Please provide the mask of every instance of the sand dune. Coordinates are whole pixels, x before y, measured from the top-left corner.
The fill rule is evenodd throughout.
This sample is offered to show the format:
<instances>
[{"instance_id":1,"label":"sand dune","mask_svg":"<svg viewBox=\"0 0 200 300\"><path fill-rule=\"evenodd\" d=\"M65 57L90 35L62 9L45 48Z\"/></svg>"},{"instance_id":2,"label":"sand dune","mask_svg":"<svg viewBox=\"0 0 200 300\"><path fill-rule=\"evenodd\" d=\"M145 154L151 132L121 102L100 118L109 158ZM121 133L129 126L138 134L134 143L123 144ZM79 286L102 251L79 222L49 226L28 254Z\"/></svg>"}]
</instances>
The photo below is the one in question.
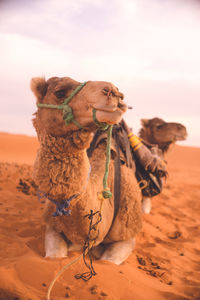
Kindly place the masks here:
<instances>
[{"instance_id":1,"label":"sand dune","mask_svg":"<svg viewBox=\"0 0 200 300\"><path fill-rule=\"evenodd\" d=\"M151 214L144 216L143 230L137 237L136 249L128 259L120 267L111 263L94 261L94 268L97 275L87 282L75 279L74 275L81 272L87 271L82 260L71 266L59 279L52 290L51 299L68 299L143 300L149 299L160 300L164 299L179 300L200 299L200 220L199 216L200 204L200 148L176 146L167 156L169 176L167 180L162 194L153 198L153 208ZM32 166L38 145L37 139L32 137L0 133L0 142L0 249L0 300L31 300L46 299L46 294L50 283L56 274L62 267L81 253L75 252L65 259L44 259L44 224L42 220L43 204L38 202L32 177Z\"/></svg>"},{"instance_id":2,"label":"sand dune","mask_svg":"<svg viewBox=\"0 0 200 300\"><path fill-rule=\"evenodd\" d=\"M23 135L14 135L7 133L0 132L0 161L3 162L12 162L23 163L32 164L34 159L35 154L39 144L36 137L34 137Z\"/></svg>"}]
</instances>

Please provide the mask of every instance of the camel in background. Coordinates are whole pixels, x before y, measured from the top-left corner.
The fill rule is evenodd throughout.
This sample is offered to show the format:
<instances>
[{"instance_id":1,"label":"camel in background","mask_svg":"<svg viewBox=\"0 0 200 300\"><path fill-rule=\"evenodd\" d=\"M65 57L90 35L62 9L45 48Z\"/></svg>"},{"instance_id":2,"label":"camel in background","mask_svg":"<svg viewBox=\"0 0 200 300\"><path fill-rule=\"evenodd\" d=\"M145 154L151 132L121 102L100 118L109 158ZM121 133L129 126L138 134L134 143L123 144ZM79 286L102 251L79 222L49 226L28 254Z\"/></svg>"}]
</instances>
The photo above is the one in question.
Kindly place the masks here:
<instances>
[{"instance_id":1,"label":"camel in background","mask_svg":"<svg viewBox=\"0 0 200 300\"><path fill-rule=\"evenodd\" d=\"M113 159L115 162L116 194L119 194L118 198L120 198L120 189L122 178L121 170L124 165L131 169L136 176L139 183L142 184L141 188L142 192L142 211L145 213L149 213L151 209L151 197L159 193L162 188L162 177L167 175L164 159L164 153L168 150L170 145L178 140L184 140L187 136L186 128L182 125L178 123L168 123L158 118L147 120L142 119L142 128L139 133L140 139L136 137L123 119L119 124L113 126L112 144ZM97 131L94 136L93 140L87 152L90 159L93 157L93 151L103 143L106 144L107 137L105 133L101 131ZM131 145L128 136L133 134L136 145L139 149L135 150ZM143 183L148 186L143 189Z\"/></svg>"},{"instance_id":2,"label":"camel in background","mask_svg":"<svg viewBox=\"0 0 200 300\"><path fill-rule=\"evenodd\" d=\"M157 146L158 150L156 154L163 158L166 153L169 149L171 145L178 141L184 141L187 137L187 131L185 126L179 123L171 122L167 122L162 119L156 117L151 119L142 119L141 122L142 127L139 132L139 136L146 145L148 147ZM143 212L148 214L151 210L151 198L149 197L143 196L142 205Z\"/></svg>"},{"instance_id":3,"label":"camel in background","mask_svg":"<svg viewBox=\"0 0 200 300\"><path fill-rule=\"evenodd\" d=\"M146 142L150 144L157 145L162 152L163 155L167 152L170 146L171 145L178 141L182 141L186 139L187 137L187 131L185 126L179 123L171 122L166 122L162 119L155 117L156 118L148 119L141 119L141 123L142 127L139 132L139 137L143 139Z\"/></svg>"}]
</instances>

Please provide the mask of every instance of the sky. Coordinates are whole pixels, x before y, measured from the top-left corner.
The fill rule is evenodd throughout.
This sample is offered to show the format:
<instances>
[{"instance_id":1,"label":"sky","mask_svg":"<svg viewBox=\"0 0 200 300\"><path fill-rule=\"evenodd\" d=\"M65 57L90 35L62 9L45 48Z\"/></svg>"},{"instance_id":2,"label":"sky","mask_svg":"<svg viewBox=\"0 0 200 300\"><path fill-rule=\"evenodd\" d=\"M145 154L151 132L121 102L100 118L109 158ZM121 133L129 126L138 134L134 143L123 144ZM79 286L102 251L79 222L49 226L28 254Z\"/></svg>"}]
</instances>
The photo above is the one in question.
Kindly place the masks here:
<instances>
[{"instance_id":1,"label":"sky","mask_svg":"<svg viewBox=\"0 0 200 300\"><path fill-rule=\"evenodd\" d=\"M89 80L100 80L112 82L124 93L126 103L134 108L126 113L124 117L136 135L140 127L140 120L159 117L168 122L179 122L187 127L188 137L186 141L178 143L183 145L200 147L200 0L71 0L0 0L0 106L0 131L31 135L36 135L32 123L32 114L36 111L35 98L30 89L30 81L32 77L43 76L47 79L54 76L67 76L81 82Z\"/></svg>"}]
</instances>

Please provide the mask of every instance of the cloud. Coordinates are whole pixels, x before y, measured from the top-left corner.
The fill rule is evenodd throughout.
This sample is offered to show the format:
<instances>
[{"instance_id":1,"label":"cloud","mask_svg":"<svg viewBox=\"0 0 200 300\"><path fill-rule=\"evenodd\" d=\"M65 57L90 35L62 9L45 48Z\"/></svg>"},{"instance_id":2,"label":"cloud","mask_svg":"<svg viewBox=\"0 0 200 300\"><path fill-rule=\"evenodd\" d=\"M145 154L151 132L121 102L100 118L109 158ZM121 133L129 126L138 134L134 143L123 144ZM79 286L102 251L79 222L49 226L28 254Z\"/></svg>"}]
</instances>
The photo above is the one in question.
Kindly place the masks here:
<instances>
[{"instance_id":1,"label":"cloud","mask_svg":"<svg viewBox=\"0 0 200 300\"><path fill-rule=\"evenodd\" d=\"M42 41L47 42L52 45L54 44L63 48L78 52L90 49L89 43L92 35L98 32L101 36L101 32L107 30L107 23L109 23L110 17L112 14L111 5L105 1L97 1L81 0L73 1L52 0L48 1L36 2L34 7L32 1L29 8L27 6L23 7L22 5L18 7L14 6L11 10L7 8L2 14L1 23L1 29L3 32L14 33L38 39Z\"/></svg>"},{"instance_id":2,"label":"cloud","mask_svg":"<svg viewBox=\"0 0 200 300\"><path fill-rule=\"evenodd\" d=\"M104 0L93 1L89 0L79 0L75 1L69 0L30 1L29 7L26 0L17 2L8 0L8 6L4 5L1 21L1 32L8 35L8 38L13 38L13 46L15 43L15 58L24 56L24 64L33 67L42 60L42 66L53 57L58 65L63 57L62 64L66 64L69 59L73 61L73 65L76 70L76 65L89 68L100 75L108 67L108 75L116 74L120 70L121 77L126 76L145 78L153 78L159 80L171 80L181 78L185 80L198 81L200 66L200 41L197 37L200 29L200 21L197 17L196 6L192 5L193 1L166 1L152 0L147 2L143 0L112 0L108 2ZM59 52L66 53L65 59ZM17 43L16 36L19 41L21 35L21 41ZM52 66L57 64L52 61L51 61ZM30 53L34 53L31 58Z\"/></svg>"},{"instance_id":3,"label":"cloud","mask_svg":"<svg viewBox=\"0 0 200 300\"><path fill-rule=\"evenodd\" d=\"M1 29L5 32L14 33L38 39L51 45L70 50L78 55L84 54L85 56L93 54L102 55L112 54L119 55L124 54L141 58L163 57L167 51L167 57L176 58L198 53L200 46L197 40L198 33L200 28L200 22L194 6L186 4L189 1L163 1L153 0L149 1L127 0L122 1L118 0L113 0L109 1L103 0L94 1L88 0L67 1L63 0L55 0L30 2L30 6L22 5L28 1L21 1L21 5L6 10L2 13L1 24Z\"/></svg>"}]
</instances>

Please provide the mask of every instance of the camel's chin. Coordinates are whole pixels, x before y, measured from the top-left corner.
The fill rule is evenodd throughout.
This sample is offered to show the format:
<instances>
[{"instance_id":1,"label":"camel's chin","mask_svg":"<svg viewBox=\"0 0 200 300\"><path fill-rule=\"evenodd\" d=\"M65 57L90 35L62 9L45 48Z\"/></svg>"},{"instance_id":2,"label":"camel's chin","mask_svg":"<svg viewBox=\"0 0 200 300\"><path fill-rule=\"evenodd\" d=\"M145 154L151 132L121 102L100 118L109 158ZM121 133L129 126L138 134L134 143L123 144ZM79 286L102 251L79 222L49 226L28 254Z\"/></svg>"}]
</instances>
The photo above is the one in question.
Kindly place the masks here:
<instances>
[{"instance_id":1,"label":"camel's chin","mask_svg":"<svg viewBox=\"0 0 200 300\"><path fill-rule=\"evenodd\" d=\"M117 109L116 111L112 112L99 111L99 109L96 113L96 117L99 122L101 122L106 123L111 125L118 124L121 120L123 116L123 112L121 110Z\"/></svg>"},{"instance_id":2,"label":"camel's chin","mask_svg":"<svg viewBox=\"0 0 200 300\"><path fill-rule=\"evenodd\" d=\"M187 133L186 135L178 136L175 137L175 141L182 141L186 140L187 136Z\"/></svg>"},{"instance_id":3,"label":"camel's chin","mask_svg":"<svg viewBox=\"0 0 200 300\"><path fill-rule=\"evenodd\" d=\"M176 142L185 140L185 138L175 138L173 142Z\"/></svg>"},{"instance_id":4,"label":"camel's chin","mask_svg":"<svg viewBox=\"0 0 200 300\"><path fill-rule=\"evenodd\" d=\"M187 136L187 134L185 135L176 135L164 136L164 133L162 137L161 135L160 137L155 139L154 142L154 143L159 145L162 144L167 143L165 144L170 143L174 143L179 141L183 141L186 140Z\"/></svg>"}]
</instances>

